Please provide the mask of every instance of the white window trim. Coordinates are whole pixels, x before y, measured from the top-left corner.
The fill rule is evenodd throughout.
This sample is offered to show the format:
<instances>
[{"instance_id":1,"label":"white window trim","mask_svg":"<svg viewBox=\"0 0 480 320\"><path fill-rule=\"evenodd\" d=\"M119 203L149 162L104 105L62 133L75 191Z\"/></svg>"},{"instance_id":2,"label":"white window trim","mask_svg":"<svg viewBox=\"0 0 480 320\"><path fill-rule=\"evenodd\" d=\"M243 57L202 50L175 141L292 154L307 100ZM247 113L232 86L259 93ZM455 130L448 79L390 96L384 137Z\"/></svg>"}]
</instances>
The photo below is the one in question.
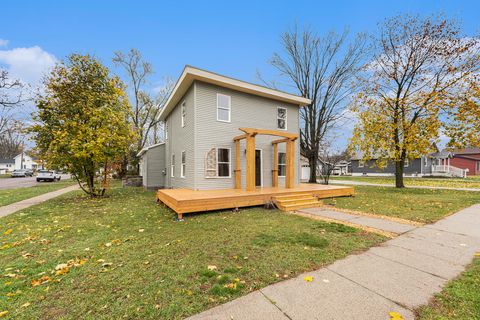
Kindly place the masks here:
<instances>
[{"instance_id":1,"label":"white window trim","mask_svg":"<svg viewBox=\"0 0 480 320\"><path fill-rule=\"evenodd\" d=\"M217 121L228 123L231 123L231 96L230 96L223 94L217 93L217 106L216 110L217 114ZM219 103L219 96L229 97L228 98L229 103L229 108L219 107L218 101ZM220 119L219 118L219 109L226 110L228 110L228 121Z\"/></svg>"},{"instance_id":2,"label":"white window trim","mask_svg":"<svg viewBox=\"0 0 480 320\"><path fill-rule=\"evenodd\" d=\"M365 165L365 161L361 160L359 160L358 166L359 168L363 168Z\"/></svg>"},{"instance_id":3,"label":"white window trim","mask_svg":"<svg viewBox=\"0 0 480 320\"><path fill-rule=\"evenodd\" d=\"M286 168L286 152L283 152L279 151L277 157L278 162L278 166L282 165ZM280 153L281 153L285 154L285 163L283 164L280 163ZM287 176L285 175L280 175L280 169L279 171L277 167L278 172L278 176L279 178L283 178ZM285 174L286 172L286 171L285 169Z\"/></svg>"},{"instance_id":4,"label":"white window trim","mask_svg":"<svg viewBox=\"0 0 480 320\"><path fill-rule=\"evenodd\" d=\"M288 111L286 107L277 107L277 117L276 115L277 121L277 129L280 130L284 130L286 131L288 127L287 123L288 115ZM278 110L280 109L284 109L285 111L285 119L282 119L278 117ZM279 119L284 120L285 120L285 128L279 128L278 124L278 120L281 120Z\"/></svg>"},{"instance_id":5,"label":"white window trim","mask_svg":"<svg viewBox=\"0 0 480 320\"><path fill-rule=\"evenodd\" d=\"M404 162L404 167L409 167L410 163L408 158L406 158Z\"/></svg>"},{"instance_id":6,"label":"white window trim","mask_svg":"<svg viewBox=\"0 0 480 320\"><path fill-rule=\"evenodd\" d=\"M164 125L165 134L164 132L165 138L165 140L168 140L168 123L169 122L165 121L165 127Z\"/></svg>"},{"instance_id":7,"label":"white window trim","mask_svg":"<svg viewBox=\"0 0 480 320\"><path fill-rule=\"evenodd\" d=\"M181 152L181 178L185 178L185 172L186 166L186 162L184 162L183 161L183 154L185 154L185 161L186 161L186 152L187 151L183 150ZM185 165L185 170L184 168Z\"/></svg>"},{"instance_id":8,"label":"white window trim","mask_svg":"<svg viewBox=\"0 0 480 320\"><path fill-rule=\"evenodd\" d=\"M186 103L184 100L181 105L181 126L184 127L185 127L186 113Z\"/></svg>"},{"instance_id":9,"label":"white window trim","mask_svg":"<svg viewBox=\"0 0 480 320\"><path fill-rule=\"evenodd\" d=\"M171 157L170 161L171 160L170 166L171 178L174 178L175 176L175 164L174 162L175 154L172 153Z\"/></svg>"},{"instance_id":10,"label":"white window trim","mask_svg":"<svg viewBox=\"0 0 480 320\"><path fill-rule=\"evenodd\" d=\"M232 165L231 167L232 161L231 156L232 156L231 152L231 148L227 148L217 147L216 150L216 161L217 169L216 167L217 174L216 178L224 179L228 179L231 178L231 171ZM228 161L229 167L229 176L219 176L219 164L218 157L219 153L218 150L220 149L225 149L229 150L229 163ZM221 162L224 163L226 162Z\"/></svg>"}]
</instances>

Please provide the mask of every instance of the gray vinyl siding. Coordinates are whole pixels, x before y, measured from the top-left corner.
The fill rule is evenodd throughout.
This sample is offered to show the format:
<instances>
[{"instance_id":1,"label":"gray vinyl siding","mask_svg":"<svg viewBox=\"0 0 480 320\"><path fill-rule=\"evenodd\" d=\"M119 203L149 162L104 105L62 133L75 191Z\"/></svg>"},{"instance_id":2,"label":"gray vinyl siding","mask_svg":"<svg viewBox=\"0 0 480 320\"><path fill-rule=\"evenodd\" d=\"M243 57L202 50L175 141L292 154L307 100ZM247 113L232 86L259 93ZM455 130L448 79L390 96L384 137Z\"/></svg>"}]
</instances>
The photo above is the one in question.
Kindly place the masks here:
<instances>
[{"instance_id":1,"label":"gray vinyl siding","mask_svg":"<svg viewBox=\"0 0 480 320\"><path fill-rule=\"evenodd\" d=\"M143 184L145 188L149 189L164 188L165 186L165 177L164 172L166 167L165 158L165 144L153 147L147 150L143 156L141 162L142 168Z\"/></svg>"},{"instance_id":2,"label":"gray vinyl siding","mask_svg":"<svg viewBox=\"0 0 480 320\"><path fill-rule=\"evenodd\" d=\"M395 164L392 162L388 162L386 168L381 168L377 167L374 160L365 161L364 167L359 167L360 160L352 160L351 162L352 174L366 174L364 175L372 174L388 174L395 175ZM404 168L404 175L421 175L423 171L422 166L422 158L416 158L418 159L411 160L408 166Z\"/></svg>"},{"instance_id":3,"label":"gray vinyl siding","mask_svg":"<svg viewBox=\"0 0 480 320\"><path fill-rule=\"evenodd\" d=\"M166 139L166 166L167 170L166 179L166 188L187 188L194 189L195 185L194 172L195 174L195 163L194 159L195 155L194 148L194 128L195 124L194 113L194 91L192 85L183 98L168 116L166 120L168 128L168 139ZM185 178L181 178L181 152L186 150L186 167ZM186 119L184 128L182 127L181 120L181 104L186 101ZM172 154L175 154L175 174L172 179L170 168Z\"/></svg>"},{"instance_id":4,"label":"gray vinyl siding","mask_svg":"<svg viewBox=\"0 0 480 320\"><path fill-rule=\"evenodd\" d=\"M236 91L197 81L193 83L195 94L195 132L194 136L195 154L195 189L221 189L234 187L235 149L234 137L244 133L238 128L245 127L277 130L277 107L287 107L287 132L299 134L299 107L274 100ZM208 151L213 147L220 148L231 148L231 178L205 178L205 158ZM271 141L280 137L257 135L256 140L256 148L262 150L263 176L263 187L269 187L272 183L273 149ZM217 121L217 93L224 94L231 97L231 123ZM242 140L241 145L242 188L245 188L245 140ZM299 183L299 139L295 143L295 182ZM279 145L279 151L285 152L285 142ZM279 178L279 185L283 187L285 178Z\"/></svg>"}]
</instances>

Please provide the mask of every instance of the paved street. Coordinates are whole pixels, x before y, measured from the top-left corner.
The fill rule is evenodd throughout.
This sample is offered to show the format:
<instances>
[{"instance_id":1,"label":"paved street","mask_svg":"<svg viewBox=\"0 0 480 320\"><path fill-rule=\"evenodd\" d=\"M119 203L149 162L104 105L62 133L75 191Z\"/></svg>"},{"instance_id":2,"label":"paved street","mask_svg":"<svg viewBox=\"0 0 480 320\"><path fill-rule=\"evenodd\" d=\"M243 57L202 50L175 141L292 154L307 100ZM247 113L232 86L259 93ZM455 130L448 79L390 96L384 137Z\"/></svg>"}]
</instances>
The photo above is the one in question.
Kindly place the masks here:
<instances>
[{"instance_id":1,"label":"paved street","mask_svg":"<svg viewBox=\"0 0 480 320\"><path fill-rule=\"evenodd\" d=\"M0 181L0 190L3 189L12 189L26 187L31 187L40 184L44 184L49 182L38 182L36 181L36 177L26 177L24 178L1 178ZM62 175L62 180L65 179L69 179L70 175L66 174Z\"/></svg>"},{"instance_id":2,"label":"paved street","mask_svg":"<svg viewBox=\"0 0 480 320\"><path fill-rule=\"evenodd\" d=\"M295 278L268 286L252 293L189 318L193 320L290 319L390 319L389 312L397 312L405 319L414 319L414 310L420 306L428 303L435 293L439 293L447 281L459 275L472 260L476 251L480 250L480 205L474 205L430 225L414 228L389 222L381 223L375 220L375 227L397 232L401 235L361 254L349 256L321 269L303 274ZM357 223L371 223L372 220L365 221L345 215L341 216L335 212L322 212L318 210L309 210L311 214L333 217L342 220L357 220ZM304 277L310 277L311 281L305 281Z\"/></svg>"}]
</instances>

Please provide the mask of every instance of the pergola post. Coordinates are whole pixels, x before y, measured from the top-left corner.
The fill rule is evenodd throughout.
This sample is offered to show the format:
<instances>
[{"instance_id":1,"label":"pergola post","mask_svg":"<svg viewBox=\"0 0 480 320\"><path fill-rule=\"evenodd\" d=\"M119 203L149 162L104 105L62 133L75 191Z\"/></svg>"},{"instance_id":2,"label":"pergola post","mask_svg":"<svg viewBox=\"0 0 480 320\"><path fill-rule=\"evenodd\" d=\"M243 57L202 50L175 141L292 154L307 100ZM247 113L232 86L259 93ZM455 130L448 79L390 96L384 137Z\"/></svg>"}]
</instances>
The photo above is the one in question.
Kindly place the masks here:
<instances>
[{"instance_id":1,"label":"pergola post","mask_svg":"<svg viewBox=\"0 0 480 320\"><path fill-rule=\"evenodd\" d=\"M254 191L255 189L255 136L252 134L248 134L246 138L246 190L249 191Z\"/></svg>"},{"instance_id":2,"label":"pergola post","mask_svg":"<svg viewBox=\"0 0 480 320\"><path fill-rule=\"evenodd\" d=\"M294 148L295 150L294 140L290 139L289 139L286 144L286 180L285 184L286 188L294 188Z\"/></svg>"},{"instance_id":3,"label":"pergola post","mask_svg":"<svg viewBox=\"0 0 480 320\"><path fill-rule=\"evenodd\" d=\"M279 144L275 143L273 145L273 160L272 179L272 187L278 187L278 145Z\"/></svg>"},{"instance_id":4,"label":"pergola post","mask_svg":"<svg viewBox=\"0 0 480 320\"><path fill-rule=\"evenodd\" d=\"M240 153L240 140L235 140L235 142L236 150L235 148L236 159L235 180L235 189L241 189L241 172Z\"/></svg>"}]
</instances>

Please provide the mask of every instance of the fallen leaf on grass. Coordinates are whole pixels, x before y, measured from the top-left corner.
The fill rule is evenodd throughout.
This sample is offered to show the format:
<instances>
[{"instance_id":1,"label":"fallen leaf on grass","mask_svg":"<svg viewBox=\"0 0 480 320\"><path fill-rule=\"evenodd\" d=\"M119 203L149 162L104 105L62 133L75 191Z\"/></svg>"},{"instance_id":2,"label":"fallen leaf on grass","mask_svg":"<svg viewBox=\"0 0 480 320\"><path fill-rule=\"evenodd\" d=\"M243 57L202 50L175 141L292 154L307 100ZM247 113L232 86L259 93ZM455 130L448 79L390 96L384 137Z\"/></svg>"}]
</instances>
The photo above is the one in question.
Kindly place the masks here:
<instances>
[{"instance_id":1,"label":"fallen leaf on grass","mask_svg":"<svg viewBox=\"0 0 480 320\"><path fill-rule=\"evenodd\" d=\"M5 231L4 234L4 235L8 235L13 232L13 229L9 229Z\"/></svg>"},{"instance_id":2,"label":"fallen leaf on grass","mask_svg":"<svg viewBox=\"0 0 480 320\"><path fill-rule=\"evenodd\" d=\"M47 276L40 277L42 278L32 280L31 283L32 287L35 287L41 285L50 281L51 281L51 278L48 276Z\"/></svg>"},{"instance_id":3,"label":"fallen leaf on grass","mask_svg":"<svg viewBox=\"0 0 480 320\"><path fill-rule=\"evenodd\" d=\"M311 276L308 276L304 277L304 280L307 282L312 282L313 281L313 277Z\"/></svg>"},{"instance_id":4,"label":"fallen leaf on grass","mask_svg":"<svg viewBox=\"0 0 480 320\"><path fill-rule=\"evenodd\" d=\"M214 265L209 265L208 264L207 269L211 271L216 270L217 270L217 267Z\"/></svg>"},{"instance_id":5,"label":"fallen leaf on grass","mask_svg":"<svg viewBox=\"0 0 480 320\"><path fill-rule=\"evenodd\" d=\"M0 317L4 317L5 316L8 314L8 311L3 311L1 312L0 313Z\"/></svg>"},{"instance_id":6,"label":"fallen leaf on grass","mask_svg":"<svg viewBox=\"0 0 480 320\"><path fill-rule=\"evenodd\" d=\"M60 269L55 272L55 275L63 275L69 272L70 268L69 267L65 267L65 268Z\"/></svg>"},{"instance_id":7,"label":"fallen leaf on grass","mask_svg":"<svg viewBox=\"0 0 480 320\"><path fill-rule=\"evenodd\" d=\"M29 306L32 304L28 302L20 306L24 308Z\"/></svg>"}]
</instances>

